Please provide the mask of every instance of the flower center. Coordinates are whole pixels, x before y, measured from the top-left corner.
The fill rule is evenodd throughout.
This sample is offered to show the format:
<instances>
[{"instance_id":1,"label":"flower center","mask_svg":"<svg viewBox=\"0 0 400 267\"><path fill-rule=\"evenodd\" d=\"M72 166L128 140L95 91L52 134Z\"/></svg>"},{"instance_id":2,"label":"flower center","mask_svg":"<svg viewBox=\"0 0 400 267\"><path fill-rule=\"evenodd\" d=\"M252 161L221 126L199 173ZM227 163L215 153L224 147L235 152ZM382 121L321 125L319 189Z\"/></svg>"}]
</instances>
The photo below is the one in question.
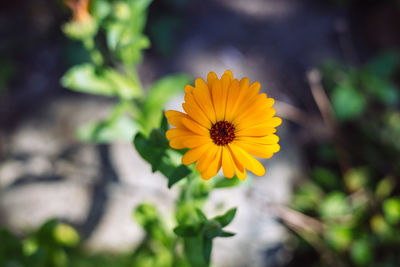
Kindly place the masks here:
<instances>
[{"instance_id":1,"label":"flower center","mask_svg":"<svg viewBox=\"0 0 400 267\"><path fill-rule=\"evenodd\" d=\"M214 124L213 124L210 130L210 136L213 141L216 145L222 146L228 144L234 140L235 136L235 128L233 124L226 121L220 121Z\"/></svg>"}]
</instances>

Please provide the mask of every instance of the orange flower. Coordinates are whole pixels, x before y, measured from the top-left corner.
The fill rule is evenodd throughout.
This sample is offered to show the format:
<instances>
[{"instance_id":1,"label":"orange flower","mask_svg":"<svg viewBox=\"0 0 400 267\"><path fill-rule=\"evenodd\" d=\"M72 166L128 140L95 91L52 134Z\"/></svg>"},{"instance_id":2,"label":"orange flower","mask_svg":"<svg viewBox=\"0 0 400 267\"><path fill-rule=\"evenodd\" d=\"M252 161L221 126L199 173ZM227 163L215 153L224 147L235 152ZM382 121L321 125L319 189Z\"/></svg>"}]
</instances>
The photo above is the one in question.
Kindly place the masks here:
<instances>
[{"instance_id":1,"label":"orange flower","mask_svg":"<svg viewBox=\"0 0 400 267\"><path fill-rule=\"evenodd\" d=\"M89 8L89 6L90 0L65 0L66 5L68 5L69 6L73 13L73 21L78 22L84 22L90 19Z\"/></svg>"},{"instance_id":2,"label":"orange flower","mask_svg":"<svg viewBox=\"0 0 400 267\"><path fill-rule=\"evenodd\" d=\"M186 113L170 110L165 113L170 124L176 127L167 131L166 136L171 147L175 149L191 148L182 156L182 164L189 165L196 162L196 169L200 172L203 179L208 180L217 174L221 167L225 176L230 179L236 174L240 180L246 180L246 169L259 176L265 175L265 170L262 164L252 156L263 158L269 158L280 149L278 136L274 134L277 126L281 124L282 120L275 116L275 109L271 107L275 101L264 93L259 93L261 83L255 82L250 84L248 78L234 79L231 71L227 70L219 80L214 72L208 73L207 84L202 78L195 79L195 86L185 85L185 101L182 105Z\"/></svg>"}]
</instances>

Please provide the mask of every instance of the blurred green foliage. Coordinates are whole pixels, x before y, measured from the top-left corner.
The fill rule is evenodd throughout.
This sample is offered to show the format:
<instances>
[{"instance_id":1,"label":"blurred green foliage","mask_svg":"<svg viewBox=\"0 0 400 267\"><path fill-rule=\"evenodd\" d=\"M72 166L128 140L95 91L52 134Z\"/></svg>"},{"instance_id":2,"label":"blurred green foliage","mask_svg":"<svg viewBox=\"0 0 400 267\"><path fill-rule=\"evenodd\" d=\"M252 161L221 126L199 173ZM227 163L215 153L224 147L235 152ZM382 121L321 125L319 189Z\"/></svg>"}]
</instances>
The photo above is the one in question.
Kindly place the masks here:
<instances>
[{"instance_id":1,"label":"blurred green foliage","mask_svg":"<svg viewBox=\"0 0 400 267\"><path fill-rule=\"evenodd\" d=\"M188 76L181 74L168 75L150 85L147 90L144 90L137 72L137 65L141 62L143 50L149 48L150 42L148 38L144 33L148 10L151 0L91 0L88 9L81 8L74 12L84 18L80 20L73 19L63 26L64 33L71 39L80 41L90 56L90 60L71 67L64 75L61 80L63 86L71 90L79 92L117 98L119 101L112 110L109 117L97 122L91 122L78 130L78 137L84 141L99 143L109 143L119 140L130 141L135 134L139 132L148 137L153 128L157 128L161 119L161 111L170 98L182 92L183 86L191 81ZM88 0L81 0L77 2L84 3Z\"/></svg>"},{"instance_id":2,"label":"blurred green foliage","mask_svg":"<svg viewBox=\"0 0 400 267\"><path fill-rule=\"evenodd\" d=\"M381 54L359 67L349 66L331 61L322 66L323 82L329 94L337 124L335 141L317 144L309 180L300 185L293 195L291 207L321 222L324 230L311 232L319 238L307 239L298 232L300 240L307 240L311 245L306 251L303 246L297 250L294 259L298 256L313 255L313 247L324 256L313 260L313 266L397 266L400 261L400 189L398 181L400 174L400 147L398 143L400 136L399 106L400 108L399 90L394 75L399 72L399 55L393 52ZM343 162L348 167L343 169ZM335 154L334 150L342 152Z\"/></svg>"}]
</instances>

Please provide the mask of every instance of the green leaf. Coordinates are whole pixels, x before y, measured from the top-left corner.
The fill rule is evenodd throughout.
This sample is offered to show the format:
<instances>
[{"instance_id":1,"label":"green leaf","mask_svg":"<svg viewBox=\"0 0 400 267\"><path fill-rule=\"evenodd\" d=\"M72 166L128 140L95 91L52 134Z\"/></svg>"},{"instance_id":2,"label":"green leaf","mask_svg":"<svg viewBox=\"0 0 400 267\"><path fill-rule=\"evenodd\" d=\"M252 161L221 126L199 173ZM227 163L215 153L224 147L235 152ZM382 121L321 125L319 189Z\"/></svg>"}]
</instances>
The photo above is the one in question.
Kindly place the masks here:
<instances>
[{"instance_id":1,"label":"green leaf","mask_svg":"<svg viewBox=\"0 0 400 267\"><path fill-rule=\"evenodd\" d=\"M135 98L141 95L141 89L137 82L129 78L110 68L105 68L100 70L96 70L95 66L89 63L85 63L73 67L65 73L61 80L63 86L72 90L86 93L114 97L120 97L126 99L130 99Z\"/></svg>"},{"instance_id":2,"label":"green leaf","mask_svg":"<svg viewBox=\"0 0 400 267\"><path fill-rule=\"evenodd\" d=\"M53 234L54 238L58 243L69 247L73 247L77 245L79 243L80 239L79 235L75 229L69 225L62 223L58 223L55 227Z\"/></svg>"},{"instance_id":3,"label":"green leaf","mask_svg":"<svg viewBox=\"0 0 400 267\"><path fill-rule=\"evenodd\" d=\"M221 225L223 227L227 226L234 218L237 210L237 208L233 208L229 210L224 214L220 216L215 217L214 220L218 221Z\"/></svg>"},{"instance_id":4,"label":"green leaf","mask_svg":"<svg viewBox=\"0 0 400 267\"><path fill-rule=\"evenodd\" d=\"M386 220L391 224L396 224L400 222L400 198L398 197L395 197L388 199L383 202L383 210Z\"/></svg>"},{"instance_id":5,"label":"green leaf","mask_svg":"<svg viewBox=\"0 0 400 267\"><path fill-rule=\"evenodd\" d=\"M231 237L236 235L236 233L226 231L222 231L220 235L218 236L223 237Z\"/></svg>"},{"instance_id":6,"label":"green leaf","mask_svg":"<svg viewBox=\"0 0 400 267\"><path fill-rule=\"evenodd\" d=\"M323 192L321 188L314 183L312 182L307 182L303 184L302 184L300 188L296 191L291 202L291 206L295 209L299 211L304 212L314 210L316 209L320 202L323 197Z\"/></svg>"},{"instance_id":7,"label":"green leaf","mask_svg":"<svg viewBox=\"0 0 400 267\"><path fill-rule=\"evenodd\" d=\"M99 21L103 20L105 18L110 14L111 10L111 6L109 2L108 1L96 0L97 1L92 1L90 5L90 14L94 17Z\"/></svg>"},{"instance_id":8,"label":"green leaf","mask_svg":"<svg viewBox=\"0 0 400 267\"><path fill-rule=\"evenodd\" d=\"M143 203L136 207L136 208L134 211L134 217L135 219L140 225L145 226L149 221L153 221L158 219L158 213L154 205L146 203Z\"/></svg>"},{"instance_id":9,"label":"green leaf","mask_svg":"<svg viewBox=\"0 0 400 267\"><path fill-rule=\"evenodd\" d=\"M191 173L190 169L183 165L181 165L174 169L174 170L170 176L168 178L168 188L171 188L174 184L178 182L187 176Z\"/></svg>"},{"instance_id":10,"label":"green leaf","mask_svg":"<svg viewBox=\"0 0 400 267\"><path fill-rule=\"evenodd\" d=\"M188 76L181 74L176 74L174 75L170 75L163 78L154 83L150 88L148 95L143 105L143 115L141 119L141 122L146 132L150 132L152 128L156 128L159 126L162 116L162 112L165 106L170 99L177 94L183 92L183 87L191 81Z\"/></svg>"},{"instance_id":11,"label":"green leaf","mask_svg":"<svg viewBox=\"0 0 400 267\"><path fill-rule=\"evenodd\" d=\"M206 222L208 220L205 214L198 208L196 208L196 212L201 221L202 222Z\"/></svg>"},{"instance_id":12,"label":"green leaf","mask_svg":"<svg viewBox=\"0 0 400 267\"><path fill-rule=\"evenodd\" d=\"M132 33L131 36L125 38L130 40L125 40L125 42L120 42L118 46L117 52L118 58L126 64L139 64L142 59L142 50L146 49L150 47L150 41L147 36L141 34L132 35ZM124 40L124 37L125 36L121 36L121 39Z\"/></svg>"},{"instance_id":13,"label":"green leaf","mask_svg":"<svg viewBox=\"0 0 400 267\"><path fill-rule=\"evenodd\" d=\"M144 159L151 164L153 172L154 172L159 169L161 163L163 158L164 150L163 150L159 148L154 148L148 140L140 133L137 133L134 139L134 144L137 151L143 159Z\"/></svg>"},{"instance_id":14,"label":"green leaf","mask_svg":"<svg viewBox=\"0 0 400 267\"><path fill-rule=\"evenodd\" d=\"M125 116L122 116L110 121L108 120L97 122L92 122L79 128L77 132L78 138L82 141L98 143L109 143L117 141L124 141L129 142L132 138L138 131L138 126L132 119Z\"/></svg>"},{"instance_id":15,"label":"green leaf","mask_svg":"<svg viewBox=\"0 0 400 267\"><path fill-rule=\"evenodd\" d=\"M176 227L174 229L175 234L182 237L193 237L199 234L201 229L201 224L193 224L189 225L179 225Z\"/></svg>"},{"instance_id":16,"label":"green leaf","mask_svg":"<svg viewBox=\"0 0 400 267\"><path fill-rule=\"evenodd\" d=\"M366 107L366 100L364 95L356 90L352 84L349 81L345 80L338 85L334 90L331 97L333 109L334 109L336 116L340 121L346 121L354 119L360 116L364 111Z\"/></svg>"},{"instance_id":17,"label":"green leaf","mask_svg":"<svg viewBox=\"0 0 400 267\"><path fill-rule=\"evenodd\" d=\"M236 186L241 184L242 183L235 175L232 179L228 179L224 177L223 178L219 177L215 178L216 180L214 184L214 188L227 188Z\"/></svg>"}]
</instances>

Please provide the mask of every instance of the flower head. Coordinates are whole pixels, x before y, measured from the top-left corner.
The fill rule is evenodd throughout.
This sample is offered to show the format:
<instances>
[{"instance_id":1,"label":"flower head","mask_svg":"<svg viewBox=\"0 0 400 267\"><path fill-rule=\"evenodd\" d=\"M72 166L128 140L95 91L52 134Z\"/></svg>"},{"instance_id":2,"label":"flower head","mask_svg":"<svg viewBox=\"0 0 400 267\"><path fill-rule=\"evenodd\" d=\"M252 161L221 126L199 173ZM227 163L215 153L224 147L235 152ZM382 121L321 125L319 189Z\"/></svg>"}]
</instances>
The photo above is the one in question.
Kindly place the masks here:
<instances>
[{"instance_id":1,"label":"flower head","mask_svg":"<svg viewBox=\"0 0 400 267\"><path fill-rule=\"evenodd\" d=\"M89 8L89 4L90 0L65 0L65 3L69 6L73 13L73 21L78 22L84 22L90 19Z\"/></svg>"},{"instance_id":2,"label":"flower head","mask_svg":"<svg viewBox=\"0 0 400 267\"><path fill-rule=\"evenodd\" d=\"M182 157L182 164L189 165L196 162L196 169L200 172L203 179L209 179L216 175L222 166L225 177L232 178L236 172L238 178L242 180L246 179L246 169L259 176L265 175L265 170L262 164L254 157L269 158L280 149L278 136L274 134L277 126L281 124L282 120L275 116L275 109L271 107L275 101L264 93L260 93L260 82L250 83L248 78L234 79L231 71L227 70L219 80L214 72L208 73L207 84L202 78L195 79L195 86L185 85L185 101L182 105L185 113L169 110L165 114L170 124L176 127L167 131L166 136L171 147L175 149L190 148Z\"/></svg>"}]
</instances>

